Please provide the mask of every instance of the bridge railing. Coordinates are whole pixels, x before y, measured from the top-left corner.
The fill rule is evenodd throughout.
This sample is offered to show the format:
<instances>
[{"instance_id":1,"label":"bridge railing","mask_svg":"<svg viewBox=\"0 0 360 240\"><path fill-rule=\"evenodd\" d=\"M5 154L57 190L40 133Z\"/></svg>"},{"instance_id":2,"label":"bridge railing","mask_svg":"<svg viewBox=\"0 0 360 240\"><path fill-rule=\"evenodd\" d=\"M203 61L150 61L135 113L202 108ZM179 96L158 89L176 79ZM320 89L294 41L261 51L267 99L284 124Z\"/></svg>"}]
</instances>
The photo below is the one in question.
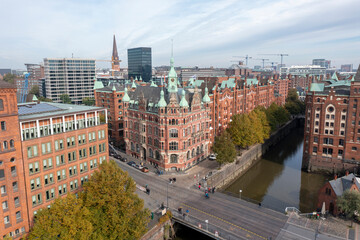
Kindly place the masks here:
<instances>
[{"instance_id":1,"label":"bridge railing","mask_svg":"<svg viewBox=\"0 0 360 240\"><path fill-rule=\"evenodd\" d=\"M207 223L206 220L208 219L200 219L188 213L187 214L185 208L184 210L183 208L181 213L176 209L170 209L174 218L174 220L182 224L185 223L192 226L193 229L203 233L215 239L233 240L238 239L245 239L233 234L232 232L212 223L210 218Z\"/></svg>"},{"instance_id":2,"label":"bridge railing","mask_svg":"<svg viewBox=\"0 0 360 240\"><path fill-rule=\"evenodd\" d=\"M285 210L286 215L287 214L293 212L297 213L298 214L302 213L299 211L301 210L296 209L298 208L292 207L286 207Z\"/></svg>"}]
</instances>

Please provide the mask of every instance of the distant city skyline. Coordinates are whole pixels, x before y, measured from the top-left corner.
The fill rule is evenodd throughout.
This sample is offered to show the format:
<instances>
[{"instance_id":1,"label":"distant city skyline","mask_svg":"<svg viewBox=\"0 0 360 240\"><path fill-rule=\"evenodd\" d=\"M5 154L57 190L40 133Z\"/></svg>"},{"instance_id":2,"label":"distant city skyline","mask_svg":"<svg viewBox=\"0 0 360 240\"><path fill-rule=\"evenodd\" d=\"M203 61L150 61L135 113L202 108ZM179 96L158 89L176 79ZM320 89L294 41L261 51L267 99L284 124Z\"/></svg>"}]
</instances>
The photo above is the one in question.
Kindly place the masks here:
<instances>
[{"instance_id":1,"label":"distant city skyline","mask_svg":"<svg viewBox=\"0 0 360 240\"><path fill-rule=\"evenodd\" d=\"M256 1L222 0L224 1L206 0L192 1L188 0L120 1L114 2L109 0L49 1L2 0L0 20L2 24L2 36L0 40L0 68L25 69L24 63L40 63L45 58L67 58L73 55L77 58L92 58L104 60L111 60L113 33L116 37L119 56L121 62L120 67L127 67L127 48L152 47L152 66L168 65L171 53L171 38L174 43L175 66L190 67L194 66L205 67L228 67L239 59L232 57L249 55L255 58L267 58L271 61L280 63L280 57L258 55L268 53L285 53L290 55L283 58L286 66L312 64L312 59L319 58L331 59L331 65L340 68L342 64L352 64L356 69L360 62L360 16L357 12L360 7L360 1L354 0L337 1L309 0L298 1L292 0ZM262 65L262 61L250 59L249 66ZM110 67L110 63L98 62L97 67Z\"/></svg>"}]
</instances>

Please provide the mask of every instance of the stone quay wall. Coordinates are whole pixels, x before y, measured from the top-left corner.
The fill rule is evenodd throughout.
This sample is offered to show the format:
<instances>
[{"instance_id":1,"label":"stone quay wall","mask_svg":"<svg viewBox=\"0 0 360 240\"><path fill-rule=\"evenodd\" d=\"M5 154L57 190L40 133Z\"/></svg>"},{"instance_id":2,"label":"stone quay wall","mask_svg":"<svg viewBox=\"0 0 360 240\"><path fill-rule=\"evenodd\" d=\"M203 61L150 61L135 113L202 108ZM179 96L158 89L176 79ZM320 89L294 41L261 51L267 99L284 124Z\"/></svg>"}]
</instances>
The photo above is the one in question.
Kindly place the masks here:
<instances>
[{"instance_id":1,"label":"stone quay wall","mask_svg":"<svg viewBox=\"0 0 360 240\"><path fill-rule=\"evenodd\" d=\"M303 127L304 121L304 117L295 117L284 125L271 135L269 139L265 140L264 144L257 144L252 146L247 150L243 152L241 156L237 156L237 159L233 163L227 164L218 171L211 176L206 179L207 186L214 186L219 189L224 189L244 173L266 153L272 146L276 144L282 139L286 136L294 129L299 127Z\"/></svg>"}]
</instances>

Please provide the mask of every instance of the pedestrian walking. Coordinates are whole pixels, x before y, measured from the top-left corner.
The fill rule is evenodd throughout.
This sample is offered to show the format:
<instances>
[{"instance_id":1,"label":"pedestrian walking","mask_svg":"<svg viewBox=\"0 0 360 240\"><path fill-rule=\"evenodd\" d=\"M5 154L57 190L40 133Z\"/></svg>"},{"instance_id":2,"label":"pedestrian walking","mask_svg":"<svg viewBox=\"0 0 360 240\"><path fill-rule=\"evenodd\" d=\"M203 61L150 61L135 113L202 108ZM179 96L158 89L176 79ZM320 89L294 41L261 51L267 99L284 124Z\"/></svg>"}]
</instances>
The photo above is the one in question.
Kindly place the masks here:
<instances>
[{"instance_id":1,"label":"pedestrian walking","mask_svg":"<svg viewBox=\"0 0 360 240\"><path fill-rule=\"evenodd\" d=\"M215 191L215 187L212 188L212 193L216 192Z\"/></svg>"},{"instance_id":2,"label":"pedestrian walking","mask_svg":"<svg viewBox=\"0 0 360 240\"><path fill-rule=\"evenodd\" d=\"M201 185L200 182L198 186L199 190L201 189Z\"/></svg>"}]
</instances>

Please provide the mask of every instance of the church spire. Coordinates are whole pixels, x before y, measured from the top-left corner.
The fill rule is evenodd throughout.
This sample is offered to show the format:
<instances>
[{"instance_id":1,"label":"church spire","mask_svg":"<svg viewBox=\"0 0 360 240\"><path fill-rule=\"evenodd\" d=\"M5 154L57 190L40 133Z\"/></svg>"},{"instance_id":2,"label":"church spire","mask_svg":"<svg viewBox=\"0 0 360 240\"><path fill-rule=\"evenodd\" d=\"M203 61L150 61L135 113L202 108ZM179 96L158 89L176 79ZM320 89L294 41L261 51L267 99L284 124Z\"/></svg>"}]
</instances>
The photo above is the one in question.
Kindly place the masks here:
<instances>
[{"instance_id":1,"label":"church spire","mask_svg":"<svg viewBox=\"0 0 360 240\"><path fill-rule=\"evenodd\" d=\"M120 65L119 56L118 54L116 42L115 35L113 37L113 43L112 60L112 70L115 71L120 71Z\"/></svg>"}]
</instances>

